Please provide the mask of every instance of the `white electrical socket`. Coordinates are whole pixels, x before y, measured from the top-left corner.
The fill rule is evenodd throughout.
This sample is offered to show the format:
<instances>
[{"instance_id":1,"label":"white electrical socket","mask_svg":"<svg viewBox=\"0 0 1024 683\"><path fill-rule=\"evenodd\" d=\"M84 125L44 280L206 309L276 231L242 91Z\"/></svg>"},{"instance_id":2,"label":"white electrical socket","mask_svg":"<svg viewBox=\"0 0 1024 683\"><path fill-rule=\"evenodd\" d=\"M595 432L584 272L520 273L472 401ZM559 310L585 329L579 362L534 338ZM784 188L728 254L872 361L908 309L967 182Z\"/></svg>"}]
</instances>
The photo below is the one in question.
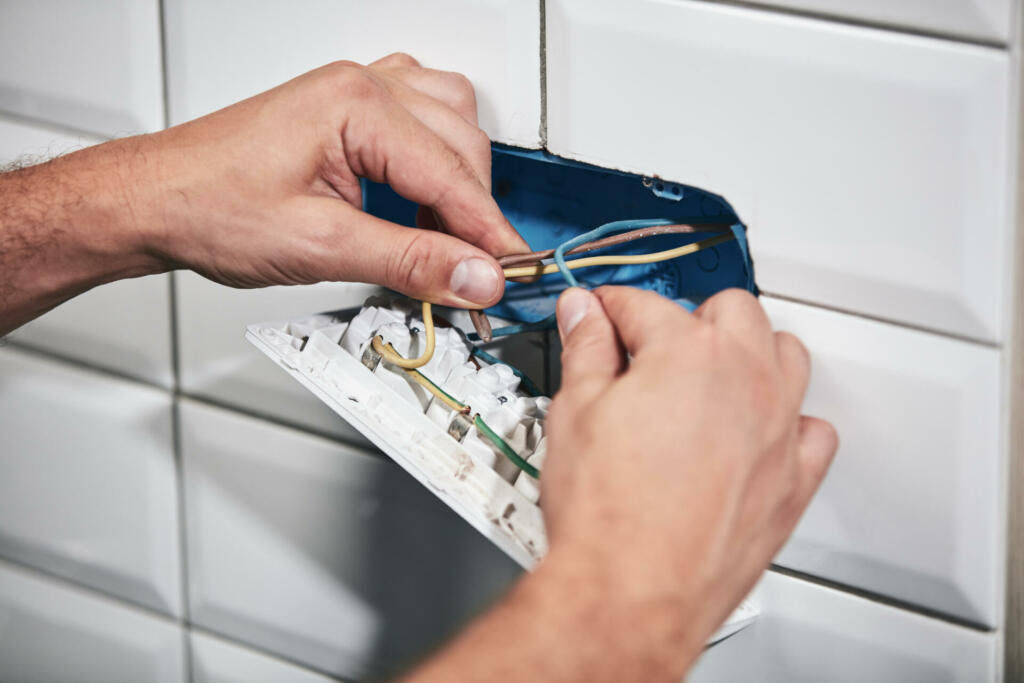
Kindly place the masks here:
<instances>
[{"instance_id":1,"label":"white electrical socket","mask_svg":"<svg viewBox=\"0 0 1024 683\"><path fill-rule=\"evenodd\" d=\"M392 304L372 299L362 308L288 321L248 325L246 338L524 568L532 569L548 550L539 500L539 481L519 469L470 428L459 441L449 429L456 414L398 368L380 360L369 344L378 333L402 355L415 358L424 344L422 322L405 303ZM534 398L517 391L519 380L507 365L484 365L478 369L469 360L469 347L456 329L437 327L435 357L420 371L445 391L471 406L532 465L541 470L548 447L543 427L549 398ZM708 641L713 643L751 624L759 612L748 597ZM469 330L468 316L463 311L442 311L455 326Z\"/></svg>"}]
</instances>

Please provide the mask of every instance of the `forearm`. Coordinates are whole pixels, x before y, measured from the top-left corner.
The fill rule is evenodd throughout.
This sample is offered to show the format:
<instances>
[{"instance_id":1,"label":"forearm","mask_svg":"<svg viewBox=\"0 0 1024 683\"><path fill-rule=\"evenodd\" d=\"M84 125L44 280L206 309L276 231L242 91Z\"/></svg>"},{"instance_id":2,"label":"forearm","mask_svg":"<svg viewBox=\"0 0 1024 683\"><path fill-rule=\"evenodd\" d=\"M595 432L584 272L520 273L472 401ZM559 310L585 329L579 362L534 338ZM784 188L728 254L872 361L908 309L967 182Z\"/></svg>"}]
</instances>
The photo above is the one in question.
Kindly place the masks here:
<instances>
[{"instance_id":1,"label":"forearm","mask_svg":"<svg viewBox=\"0 0 1024 683\"><path fill-rule=\"evenodd\" d=\"M586 552L567 552L546 558L535 572L524 577L502 600L443 649L409 675L404 683L429 683L455 680L550 681L679 681L703 649L698 627L691 629L684 616L689 612L697 621L700 617L675 594L651 593L642 585L625 586L613 577L602 576L608 565L591 566Z\"/></svg>"},{"instance_id":2,"label":"forearm","mask_svg":"<svg viewBox=\"0 0 1024 683\"><path fill-rule=\"evenodd\" d=\"M122 278L139 276L165 269L160 259L148 252L148 231L158 226L146 225L135 189L144 138L131 138L93 147L43 164L0 175L0 335L5 334L70 298L100 284Z\"/></svg>"}]
</instances>

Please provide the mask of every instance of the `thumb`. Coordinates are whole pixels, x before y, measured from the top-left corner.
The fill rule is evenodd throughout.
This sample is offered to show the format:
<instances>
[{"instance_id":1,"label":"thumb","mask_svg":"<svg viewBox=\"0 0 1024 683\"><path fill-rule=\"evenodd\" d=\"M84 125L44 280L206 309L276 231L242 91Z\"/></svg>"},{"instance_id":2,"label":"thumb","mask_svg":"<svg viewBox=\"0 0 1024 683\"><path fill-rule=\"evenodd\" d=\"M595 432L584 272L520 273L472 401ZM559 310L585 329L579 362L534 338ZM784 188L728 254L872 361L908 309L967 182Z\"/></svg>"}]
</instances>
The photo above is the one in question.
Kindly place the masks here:
<instances>
[{"instance_id":1,"label":"thumb","mask_svg":"<svg viewBox=\"0 0 1024 683\"><path fill-rule=\"evenodd\" d=\"M378 284L416 298L440 304L463 308L485 308L498 302L504 292L504 275L496 260L486 252L456 237L433 230L405 227L380 219L347 205L341 205L343 215L336 222L338 234L331 236L336 248L324 254L330 260L322 265L326 271L320 279L358 281ZM338 203L331 207L337 213Z\"/></svg>"},{"instance_id":2,"label":"thumb","mask_svg":"<svg viewBox=\"0 0 1024 683\"><path fill-rule=\"evenodd\" d=\"M576 287L565 290L559 299L557 309L559 331L563 346L562 357L562 388L572 393L589 393L602 390L614 379L624 366L625 356L613 326L598 298L588 290Z\"/></svg>"}]
</instances>

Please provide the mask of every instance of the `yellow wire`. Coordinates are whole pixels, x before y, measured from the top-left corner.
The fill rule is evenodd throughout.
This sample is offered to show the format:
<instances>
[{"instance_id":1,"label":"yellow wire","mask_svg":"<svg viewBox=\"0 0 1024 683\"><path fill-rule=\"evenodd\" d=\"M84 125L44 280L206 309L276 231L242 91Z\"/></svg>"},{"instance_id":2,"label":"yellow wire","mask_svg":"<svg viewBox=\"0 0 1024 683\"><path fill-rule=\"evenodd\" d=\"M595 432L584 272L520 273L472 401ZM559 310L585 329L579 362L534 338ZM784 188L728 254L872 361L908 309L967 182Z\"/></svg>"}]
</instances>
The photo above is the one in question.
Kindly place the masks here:
<instances>
[{"instance_id":1,"label":"yellow wire","mask_svg":"<svg viewBox=\"0 0 1024 683\"><path fill-rule=\"evenodd\" d=\"M693 253L703 249L712 247L734 239L734 235L728 234L710 238L664 251L646 254L630 255L605 255L579 258L566 262L566 266L571 270L586 267L608 265L618 265L647 264L671 259ZM545 265L540 264L533 266L512 267L504 269L505 279L551 274L559 271L557 264L552 263Z\"/></svg>"},{"instance_id":2,"label":"yellow wire","mask_svg":"<svg viewBox=\"0 0 1024 683\"><path fill-rule=\"evenodd\" d=\"M405 370L405 373L435 396L457 412L465 412L467 407L446 394L416 370Z\"/></svg>"},{"instance_id":3,"label":"yellow wire","mask_svg":"<svg viewBox=\"0 0 1024 683\"><path fill-rule=\"evenodd\" d=\"M389 362L405 369L415 369L426 365L432 358L435 347L435 339L434 326L431 306L429 302L423 301L422 306L422 315L426 340L426 347L421 355L417 358L407 359L398 354L390 344L385 345L382 337L376 335L372 341L372 348Z\"/></svg>"},{"instance_id":4,"label":"yellow wire","mask_svg":"<svg viewBox=\"0 0 1024 683\"><path fill-rule=\"evenodd\" d=\"M671 249L648 254L630 255L606 255L578 258L565 263L570 270L591 266L646 264L672 259L715 246L734 239L734 234L724 234ZM407 370L413 370L427 364L432 358L435 347L435 334L431 304L425 300L422 304L422 313L426 343L424 351L418 358L407 359L398 354L390 344L385 344L381 336L375 336L372 341L372 348L389 362ZM543 275L558 272L558 264L553 264L505 268L503 272L506 279ZM426 386L418 377L416 381Z\"/></svg>"}]
</instances>

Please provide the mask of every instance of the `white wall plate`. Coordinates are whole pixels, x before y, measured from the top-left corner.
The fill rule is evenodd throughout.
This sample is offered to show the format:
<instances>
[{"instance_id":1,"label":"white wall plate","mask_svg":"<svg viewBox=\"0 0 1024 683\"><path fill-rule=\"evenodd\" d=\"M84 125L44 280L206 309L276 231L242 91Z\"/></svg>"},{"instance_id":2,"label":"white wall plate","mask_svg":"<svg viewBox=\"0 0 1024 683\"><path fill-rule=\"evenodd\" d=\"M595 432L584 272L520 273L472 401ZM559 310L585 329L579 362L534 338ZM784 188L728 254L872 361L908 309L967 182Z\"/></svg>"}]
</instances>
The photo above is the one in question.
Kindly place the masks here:
<instances>
[{"instance_id":1,"label":"white wall plate","mask_svg":"<svg viewBox=\"0 0 1024 683\"><path fill-rule=\"evenodd\" d=\"M286 322L249 325L246 338L354 427L465 520L524 568L532 569L548 550L541 508L481 460L424 413L423 406L399 393L339 344L353 311ZM711 638L712 643L748 625L757 615L756 607L744 602Z\"/></svg>"}]
</instances>

